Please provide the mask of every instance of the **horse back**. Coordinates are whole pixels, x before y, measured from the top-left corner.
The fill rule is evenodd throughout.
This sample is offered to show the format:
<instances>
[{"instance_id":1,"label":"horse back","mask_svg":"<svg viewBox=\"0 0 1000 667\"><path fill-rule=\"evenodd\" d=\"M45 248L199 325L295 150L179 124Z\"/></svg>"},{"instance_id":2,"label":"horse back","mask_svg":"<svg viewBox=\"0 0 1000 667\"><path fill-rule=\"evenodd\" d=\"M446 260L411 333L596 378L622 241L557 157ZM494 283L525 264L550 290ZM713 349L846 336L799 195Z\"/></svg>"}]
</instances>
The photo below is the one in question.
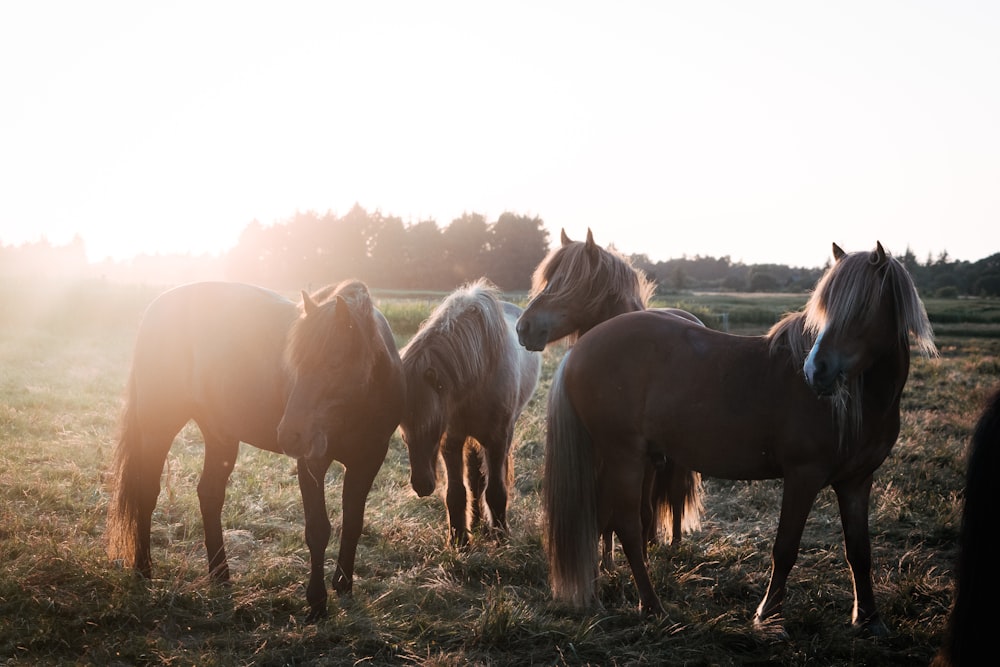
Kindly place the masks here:
<instances>
[{"instance_id":1,"label":"horse back","mask_svg":"<svg viewBox=\"0 0 1000 667\"><path fill-rule=\"evenodd\" d=\"M579 340L568 358L563 377L570 400L593 436L632 443L638 452L661 448L685 466L719 478L758 479L781 477L786 467L807 460L824 460L827 468L835 465L837 443L828 404L820 400L807 386L790 356L770 352L768 340L761 336L737 336L712 330L682 318L649 310L621 315L599 325Z\"/></svg>"},{"instance_id":2,"label":"horse back","mask_svg":"<svg viewBox=\"0 0 1000 667\"><path fill-rule=\"evenodd\" d=\"M294 304L276 293L253 286L235 283L208 282L184 285L165 292L150 304L139 326L132 369L137 413L140 423L148 424L160 417L183 422L193 418L204 428L226 438L234 438L268 449L276 448L274 430L283 412L286 387L284 352L288 329L299 313Z\"/></svg>"}]
</instances>

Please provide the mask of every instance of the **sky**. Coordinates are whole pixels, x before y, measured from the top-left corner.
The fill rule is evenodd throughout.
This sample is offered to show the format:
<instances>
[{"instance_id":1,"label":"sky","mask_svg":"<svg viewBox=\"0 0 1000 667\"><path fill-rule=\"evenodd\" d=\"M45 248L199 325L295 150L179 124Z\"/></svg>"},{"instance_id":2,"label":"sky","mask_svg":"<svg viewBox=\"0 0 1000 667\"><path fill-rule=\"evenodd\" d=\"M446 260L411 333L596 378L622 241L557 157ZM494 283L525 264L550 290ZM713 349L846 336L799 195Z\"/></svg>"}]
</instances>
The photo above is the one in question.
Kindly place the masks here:
<instances>
[{"instance_id":1,"label":"sky","mask_svg":"<svg viewBox=\"0 0 1000 667\"><path fill-rule=\"evenodd\" d=\"M684 256L728 256L735 261L821 267L835 242L848 251L871 249L878 240L892 253L975 261L1000 250L1000 3L986 1L700 2L100 2L43 1L2 3L0 21L0 245L83 239L91 260L125 259L139 253L225 253L251 221L278 224L303 210L344 214L355 204L411 223L433 218L442 228L467 211L494 220L505 211L542 218L555 244L561 228L578 240L591 228L597 242L659 261Z\"/></svg>"}]
</instances>

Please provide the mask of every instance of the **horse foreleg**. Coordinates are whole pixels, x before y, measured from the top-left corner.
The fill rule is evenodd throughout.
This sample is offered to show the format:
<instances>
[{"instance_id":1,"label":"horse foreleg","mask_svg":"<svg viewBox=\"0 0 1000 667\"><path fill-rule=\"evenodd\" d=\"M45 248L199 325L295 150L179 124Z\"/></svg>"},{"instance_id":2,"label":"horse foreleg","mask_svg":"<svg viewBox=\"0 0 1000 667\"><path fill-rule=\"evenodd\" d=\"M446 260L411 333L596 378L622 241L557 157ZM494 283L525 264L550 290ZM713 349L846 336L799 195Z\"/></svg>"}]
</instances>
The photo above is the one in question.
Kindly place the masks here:
<instances>
[{"instance_id":1,"label":"horse foreleg","mask_svg":"<svg viewBox=\"0 0 1000 667\"><path fill-rule=\"evenodd\" d=\"M875 601L871 573L871 551L868 516L872 479L870 475L863 479L855 482L834 485L839 507L844 535L846 556L851 570L854 590L854 604L852 614L852 623L867 630L875 636L884 636L888 634L888 629L880 618Z\"/></svg>"},{"instance_id":2,"label":"horse foreleg","mask_svg":"<svg viewBox=\"0 0 1000 667\"><path fill-rule=\"evenodd\" d=\"M446 474L446 503L450 532L450 543L458 548L467 545L469 541L468 508L468 500L464 474L464 458L465 436L453 436L449 433L442 448L442 456L445 462Z\"/></svg>"},{"instance_id":3,"label":"horse foreleg","mask_svg":"<svg viewBox=\"0 0 1000 667\"><path fill-rule=\"evenodd\" d=\"M326 471L329 465L316 462L312 463L301 457L297 462L297 471L304 512L305 538L310 554L310 575L305 596L310 608L305 622L310 623L327 616L327 593L324 577L324 560L331 533L331 526L326 508L324 484ZM342 544L347 541L348 509L346 503L343 509L345 528ZM344 474L344 494L346 498L350 471ZM350 589L350 577L346 589Z\"/></svg>"},{"instance_id":4,"label":"horse foreleg","mask_svg":"<svg viewBox=\"0 0 1000 667\"><path fill-rule=\"evenodd\" d=\"M794 476L786 476L783 491L779 522L772 551L772 563L770 579L765 595L756 610L754 621L755 625L762 626L767 619L780 615L786 591L787 578L796 560L799 547L806 520L822 484Z\"/></svg>"},{"instance_id":5,"label":"horse foreleg","mask_svg":"<svg viewBox=\"0 0 1000 667\"><path fill-rule=\"evenodd\" d=\"M367 498L385 455L385 448L389 444L387 439L381 456L348 466L344 476L342 499L342 513L343 517L342 534L336 570L333 577L333 588L341 595L349 595L352 590L354 569L358 543L363 529L364 513Z\"/></svg>"},{"instance_id":6,"label":"horse foreleg","mask_svg":"<svg viewBox=\"0 0 1000 667\"><path fill-rule=\"evenodd\" d=\"M221 517L229 477L233 469L238 452L239 442L224 440L207 435L203 432L205 443L205 457L202 474L197 487L197 491L203 523L204 539L208 561L209 573L213 580L220 582L228 582L230 576L224 544Z\"/></svg>"}]
</instances>

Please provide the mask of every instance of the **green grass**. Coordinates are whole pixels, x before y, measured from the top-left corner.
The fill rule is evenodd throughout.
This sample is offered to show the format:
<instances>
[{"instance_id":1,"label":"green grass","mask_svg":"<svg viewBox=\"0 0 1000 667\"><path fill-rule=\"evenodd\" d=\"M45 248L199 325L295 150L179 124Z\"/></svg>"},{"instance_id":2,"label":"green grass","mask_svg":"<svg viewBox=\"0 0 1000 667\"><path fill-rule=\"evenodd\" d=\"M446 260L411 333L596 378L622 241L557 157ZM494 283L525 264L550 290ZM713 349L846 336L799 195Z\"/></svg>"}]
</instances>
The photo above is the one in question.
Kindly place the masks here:
<instances>
[{"instance_id":1,"label":"green grass","mask_svg":"<svg viewBox=\"0 0 1000 667\"><path fill-rule=\"evenodd\" d=\"M706 513L703 528L675 548L659 547L651 551L651 575L668 611L664 619L643 619L627 566L619 553L617 571L599 581L604 610L580 614L557 606L550 599L540 533L539 489L543 455L545 395L563 347L546 351L542 385L518 426L510 541L502 545L479 539L464 553L448 548L442 498L417 498L408 487L408 461L403 443L395 436L368 500L365 530L360 543L353 599L330 598L330 617L313 626L304 624L308 554L302 537L302 513L292 460L244 446L231 480L223 517L233 579L226 587L208 581L195 487L203 458L198 429L186 427L171 451L164 487L153 521L154 579L145 583L107 560L104 550L105 484L134 332L141 310L157 289L91 284L63 289L8 286L0 291L0 659L7 664L293 665L338 664L522 665L526 664L897 665L927 664L938 646L950 599L966 447L983 398L1000 376L1000 337L942 333L940 360L915 359L905 395L902 430L894 452L876 475L871 509L876 595L893 634L884 640L859 637L849 627L851 592L835 500L829 490L820 495L807 525L786 604L788 640L752 630L751 617L766 585L782 484L705 479ZM689 295L674 303L709 318L744 308L750 328L763 330L795 300ZM427 315L435 300L424 294L418 298L384 297L380 303L402 340ZM327 478L327 499L335 530L326 565L331 572L339 538L341 469L336 463Z\"/></svg>"}]
</instances>

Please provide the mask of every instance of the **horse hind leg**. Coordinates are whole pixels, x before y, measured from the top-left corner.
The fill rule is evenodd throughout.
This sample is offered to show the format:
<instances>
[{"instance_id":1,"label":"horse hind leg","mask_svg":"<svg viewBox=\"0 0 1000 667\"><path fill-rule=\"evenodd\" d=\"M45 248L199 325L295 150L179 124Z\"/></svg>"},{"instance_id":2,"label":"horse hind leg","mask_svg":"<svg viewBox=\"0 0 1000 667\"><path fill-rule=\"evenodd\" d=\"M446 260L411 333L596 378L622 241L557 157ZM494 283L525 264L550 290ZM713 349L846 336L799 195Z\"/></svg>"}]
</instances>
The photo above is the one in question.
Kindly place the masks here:
<instances>
[{"instance_id":1,"label":"horse hind leg","mask_svg":"<svg viewBox=\"0 0 1000 667\"><path fill-rule=\"evenodd\" d=\"M642 489L642 479L632 472L623 469L614 474L607 469L608 480L603 492L614 493L614 498L607 498L612 507L612 526L619 539L628 562L639 594L641 612L651 615L662 615L664 611L662 604L653 586L647 567L644 528L642 522L642 504L646 501Z\"/></svg>"},{"instance_id":2,"label":"horse hind leg","mask_svg":"<svg viewBox=\"0 0 1000 667\"><path fill-rule=\"evenodd\" d=\"M228 582L230 575L224 544L221 517L229 477L235 464L238 452L239 441L215 436L202 429L205 445L205 457L202 474L197 489L202 518L209 573L213 580L219 582Z\"/></svg>"},{"instance_id":3,"label":"horse hind leg","mask_svg":"<svg viewBox=\"0 0 1000 667\"><path fill-rule=\"evenodd\" d=\"M152 577L151 552L151 531L152 515L158 500L164 463L175 436L183 425L183 419L171 424L144 425L139 418L132 399L127 407L121 436L115 452L114 485L108 511L108 549L110 557L130 563L139 574L147 578Z\"/></svg>"}]
</instances>

